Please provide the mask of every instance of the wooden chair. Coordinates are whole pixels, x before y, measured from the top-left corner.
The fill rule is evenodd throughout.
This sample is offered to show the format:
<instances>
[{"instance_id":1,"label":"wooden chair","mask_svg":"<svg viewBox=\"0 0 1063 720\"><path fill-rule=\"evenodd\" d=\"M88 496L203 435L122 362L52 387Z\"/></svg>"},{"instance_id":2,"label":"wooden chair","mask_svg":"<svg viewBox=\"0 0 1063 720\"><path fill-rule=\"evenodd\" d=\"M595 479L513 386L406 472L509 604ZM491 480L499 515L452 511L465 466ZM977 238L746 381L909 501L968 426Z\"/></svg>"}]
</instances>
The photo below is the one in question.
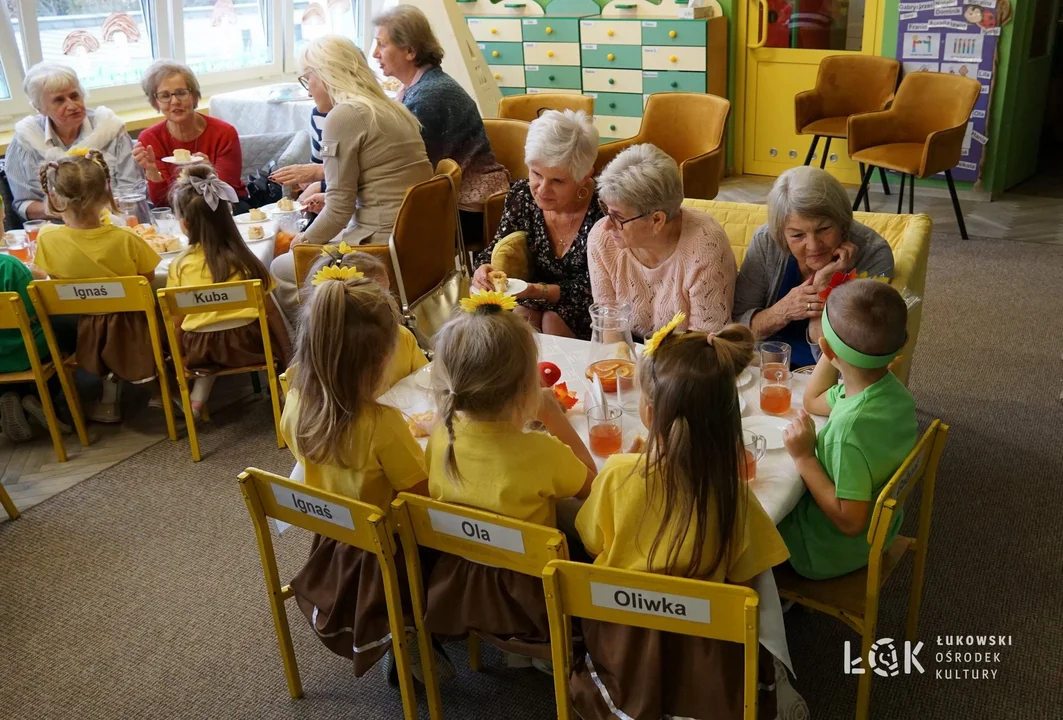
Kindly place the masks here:
<instances>
[{"instance_id":1,"label":"wooden chair","mask_svg":"<svg viewBox=\"0 0 1063 720\"><path fill-rule=\"evenodd\" d=\"M4 487L0 483L0 506L2 506L12 520L18 519L21 515Z\"/></svg>"},{"instance_id":2,"label":"wooden chair","mask_svg":"<svg viewBox=\"0 0 1063 720\"><path fill-rule=\"evenodd\" d=\"M914 559L905 639L915 643L920 610L937 470L946 443L949 427L935 419L905 461L880 493L872 514L867 536L871 548L867 567L837 578L815 581L798 576L788 564L774 568L780 596L839 619L862 636L861 657L866 659L876 638L880 591L906 554L913 553ZM920 482L922 487L917 535L913 538L897 534L887 548L886 543L894 518ZM859 680L856 713L857 720L868 719L872 672L866 668Z\"/></svg>"},{"instance_id":3,"label":"wooden chair","mask_svg":"<svg viewBox=\"0 0 1063 720\"><path fill-rule=\"evenodd\" d=\"M459 164L450 158L443 158L438 163L435 172L437 176L445 176L449 178L453 186L455 200L456 228L456 245L459 258L463 264L468 264L468 257L465 244L466 240L463 235L458 202L461 193L463 173ZM482 242L474 238L477 250L482 249Z\"/></svg>"},{"instance_id":4,"label":"wooden chair","mask_svg":"<svg viewBox=\"0 0 1063 720\"><path fill-rule=\"evenodd\" d=\"M292 250L295 269L295 275L298 285L302 288L310 269L321 255L325 246L304 244L295 246ZM391 263L390 248L386 245L358 245L354 249L374 256L381 260L387 269L390 284L393 292L397 286L396 276ZM299 299L302 300L302 292Z\"/></svg>"},{"instance_id":5,"label":"wooden chair","mask_svg":"<svg viewBox=\"0 0 1063 720\"><path fill-rule=\"evenodd\" d=\"M496 160L508 170L512 181L528 178L529 174L525 159L525 148L530 124L524 120L508 119L483 118L486 133Z\"/></svg>"},{"instance_id":6,"label":"wooden chair","mask_svg":"<svg viewBox=\"0 0 1063 720\"><path fill-rule=\"evenodd\" d=\"M980 95L982 85L977 79L947 73L914 72L904 75L891 106L888 110L851 116L848 121L849 156L867 167L853 209L866 195L871 172L875 167L891 169L908 176L911 181L909 192L909 214L914 213L914 180L944 172L961 235L966 240L968 236L951 172L962 156L962 147L971 113ZM902 210L904 177L898 204L898 215Z\"/></svg>"},{"instance_id":7,"label":"wooden chair","mask_svg":"<svg viewBox=\"0 0 1063 720\"><path fill-rule=\"evenodd\" d=\"M198 286L185 286L160 289L157 293L167 335L180 393L193 460L198 463L201 457L188 383L188 378L205 377L202 373L192 372L186 367L176 329L186 316L206 312L220 312L249 309L257 311L266 362L262 364L236 368L225 368L209 374L219 376L266 371L273 410L278 448L286 447L280 429L281 415L277 376L273 355L261 279Z\"/></svg>"},{"instance_id":8,"label":"wooden chair","mask_svg":"<svg viewBox=\"0 0 1063 720\"><path fill-rule=\"evenodd\" d=\"M505 207L505 202L508 192L500 192L490 196L485 200L484 209L484 235L488 244L494 241L495 234L501 222Z\"/></svg>"},{"instance_id":9,"label":"wooden chair","mask_svg":"<svg viewBox=\"0 0 1063 720\"><path fill-rule=\"evenodd\" d=\"M611 568L561 560L549 562L542 573L550 622L554 685L558 720L569 720L574 717L569 690L573 656L571 617L577 617L743 644L744 650L744 720L756 720L757 713L759 633L758 594L746 587ZM664 594L687 599L688 619L625 609L616 604L615 594L626 589L652 596Z\"/></svg>"},{"instance_id":10,"label":"wooden chair","mask_svg":"<svg viewBox=\"0 0 1063 720\"><path fill-rule=\"evenodd\" d=\"M426 547L477 562L540 578L548 562L567 559L568 553L564 535L557 529L519 521L492 513L433 500L422 496L400 493L392 505L392 518L397 526L406 562L415 620L420 643L422 666L431 719L437 720L443 716L430 636L424 625L426 603L419 558L419 547ZM471 632L468 641L470 667L478 672L481 664L480 638Z\"/></svg>"},{"instance_id":11,"label":"wooden chair","mask_svg":"<svg viewBox=\"0 0 1063 720\"><path fill-rule=\"evenodd\" d=\"M569 110L585 112L588 116L592 116L594 112L594 98L590 96L581 94L554 93L514 95L502 97L498 107L498 118L521 120L529 123L534 120L547 110L556 110L560 111Z\"/></svg>"},{"instance_id":12,"label":"wooden chair","mask_svg":"<svg viewBox=\"0 0 1063 720\"><path fill-rule=\"evenodd\" d=\"M34 340L30 317L20 295L15 292L0 293L0 329L7 330L19 329L30 365L30 370L18 372L0 373L0 385L6 384L35 382L41 403L48 422L48 428L58 462L66 462L67 456L48 385L49 379L57 373L57 365L50 360L42 363ZM89 444L79 399L72 376L59 371L59 377L82 447ZM18 515L6 494L0 497L12 518Z\"/></svg>"},{"instance_id":13,"label":"wooden chair","mask_svg":"<svg viewBox=\"0 0 1063 720\"><path fill-rule=\"evenodd\" d=\"M820 169L825 168L832 138L847 138L849 115L884 110L893 99L901 66L896 59L852 53L825 57L820 61L815 89L798 93L795 97L795 125L797 134L814 136L804 163L810 165L820 138L827 138L820 161ZM885 194L890 195L885 171L879 167L881 181ZM865 170L861 166L861 178Z\"/></svg>"},{"instance_id":14,"label":"wooden chair","mask_svg":"<svg viewBox=\"0 0 1063 720\"><path fill-rule=\"evenodd\" d=\"M716 197L725 167L726 149L723 140L731 102L718 96L698 93L657 93L650 96L645 108L639 132L635 137L600 145L594 169L596 175L622 151L634 144L649 143L654 144L674 159L679 166L686 198L712 199Z\"/></svg>"},{"instance_id":15,"label":"wooden chair","mask_svg":"<svg viewBox=\"0 0 1063 720\"><path fill-rule=\"evenodd\" d=\"M68 280L36 280L29 285L28 293L47 340L53 363L62 363L64 370L59 376L68 399L73 396L72 372L77 366L76 355L63 356L56 340L50 317L56 315L108 314L118 312L139 312L146 316L149 335L162 397L163 408L169 440L176 441L176 428L157 315L155 298L147 278L139 276ZM83 444L88 443L79 427L79 436Z\"/></svg>"},{"instance_id":16,"label":"wooden chair","mask_svg":"<svg viewBox=\"0 0 1063 720\"><path fill-rule=\"evenodd\" d=\"M249 468L239 475L240 488L254 526L279 648L291 698L301 698L303 692L284 602L295 596L292 587L281 583L267 517L273 518L377 555L381 570L390 624L392 647L396 663L405 719L414 720L418 717L417 702L405 636L405 629L395 555L394 527L383 510L375 506L321 490L254 468Z\"/></svg>"}]
</instances>

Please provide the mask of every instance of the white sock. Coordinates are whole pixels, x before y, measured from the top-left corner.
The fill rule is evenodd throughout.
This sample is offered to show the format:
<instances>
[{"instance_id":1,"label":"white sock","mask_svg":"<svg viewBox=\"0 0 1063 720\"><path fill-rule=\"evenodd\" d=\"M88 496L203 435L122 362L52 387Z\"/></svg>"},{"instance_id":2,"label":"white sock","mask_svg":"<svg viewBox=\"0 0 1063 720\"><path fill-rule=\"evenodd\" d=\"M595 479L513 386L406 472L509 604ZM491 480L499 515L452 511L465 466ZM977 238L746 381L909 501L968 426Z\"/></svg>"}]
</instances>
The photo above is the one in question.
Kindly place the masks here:
<instances>
[{"instance_id":1,"label":"white sock","mask_svg":"<svg viewBox=\"0 0 1063 720\"><path fill-rule=\"evenodd\" d=\"M100 403L108 405L117 403L119 392L119 381L109 377L102 380L102 389Z\"/></svg>"},{"instance_id":2,"label":"white sock","mask_svg":"<svg viewBox=\"0 0 1063 720\"><path fill-rule=\"evenodd\" d=\"M197 402L202 404L206 404L212 389L215 380L215 376L209 376L196 379L190 395L192 402Z\"/></svg>"}]
</instances>

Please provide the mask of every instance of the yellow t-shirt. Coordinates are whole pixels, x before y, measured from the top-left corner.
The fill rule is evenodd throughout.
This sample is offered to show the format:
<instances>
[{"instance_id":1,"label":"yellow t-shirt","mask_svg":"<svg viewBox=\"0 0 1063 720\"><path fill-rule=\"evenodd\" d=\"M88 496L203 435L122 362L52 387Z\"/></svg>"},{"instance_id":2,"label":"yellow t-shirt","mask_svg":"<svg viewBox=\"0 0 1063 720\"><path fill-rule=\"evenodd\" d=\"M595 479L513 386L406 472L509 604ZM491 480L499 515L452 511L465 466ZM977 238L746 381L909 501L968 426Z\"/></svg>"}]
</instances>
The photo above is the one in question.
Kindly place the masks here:
<instances>
[{"instance_id":1,"label":"yellow t-shirt","mask_svg":"<svg viewBox=\"0 0 1063 720\"><path fill-rule=\"evenodd\" d=\"M412 436L401 413L394 408L378 406L363 414L351 428L348 447L358 449L362 463L350 462L351 467L345 468L333 464L321 465L310 463L301 452L296 439L296 425L300 410L300 399L298 391L291 389L287 395L281 422L281 432L293 454L303 466L307 485L374 505L387 513L397 492L410 489L427 478L423 451Z\"/></svg>"},{"instance_id":2,"label":"yellow t-shirt","mask_svg":"<svg viewBox=\"0 0 1063 720\"><path fill-rule=\"evenodd\" d=\"M160 256L137 235L125 227L106 225L93 229L85 230L59 225L46 225L40 230L35 261L36 265L54 279L70 279L151 275L161 260Z\"/></svg>"},{"instance_id":3,"label":"yellow t-shirt","mask_svg":"<svg viewBox=\"0 0 1063 720\"><path fill-rule=\"evenodd\" d=\"M638 571L664 573L671 534L666 534L659 545L651 567L647 568L647 555L658 530L664 521L660 497L650 506L642 455L620 454L611 457L593 483L591 494L577 515L576 528L588 552L595 557L594 564ZM712 527L707 528L706 544L702 552L703 572L697 575L711 581L744 582L787 559L789 554L780 535L755 496L743 483L748 492L741 495L736 525L736 543L732 545L731 557L723 560L711 577L703 577L718 550ZM676 564L682 574L692 558L695 529L693 519ZM707 516L710 523L716 517L715 508L710 505Z\"/></svg>"},{"instance_id":4,"label":"yellow t-shirt","mask_svg":"<svg viewBox=\"0 0 1063 720\"><path fill-rule=\"evenodd\" d=\"M383 392L389 389L402 379L428 364L428 360L418 345L415 336L407 327L399 325L395 349L390 359L384 375Z\"/></svg>"},{"instance_id":5,"label":"yellow t-shirt","mask_svg":"<svg viewBox=\"0 0 1063 720\"><path fill-rule=\"evenodd\" d=\"M215 282L207 265L206 258L201 246L190 247L190 248L173 260L169 266L166 287L211 285ZM258 317L257 310L250 308L237 310L197 313L185 316L181 324L183 331L194 331L218 323L239 320L252 320ZM247 279L238 273L234 273L225 282L233 282ZM264 293L271 292L272 282L263 289Z\"/></svg>"},{"instance_id":6,"label":"yellow t-shirt","mask_svg":"<svg viewBox=\"0 0 1063 720\"><path fill-rule=\"evenodd\" d=\"M456 483L444 474L444 458L448 440L446 428L440 421L436 426L426 448L430 494L434 499L484 510L519 520L552 527L556 526L554 499L572 497L584 486L588 470L570 448L551 435L541 432L523 432L507 422L479 422L456 417L454 421L455 455L462 480Z\"/></svg>"}]
</instances>

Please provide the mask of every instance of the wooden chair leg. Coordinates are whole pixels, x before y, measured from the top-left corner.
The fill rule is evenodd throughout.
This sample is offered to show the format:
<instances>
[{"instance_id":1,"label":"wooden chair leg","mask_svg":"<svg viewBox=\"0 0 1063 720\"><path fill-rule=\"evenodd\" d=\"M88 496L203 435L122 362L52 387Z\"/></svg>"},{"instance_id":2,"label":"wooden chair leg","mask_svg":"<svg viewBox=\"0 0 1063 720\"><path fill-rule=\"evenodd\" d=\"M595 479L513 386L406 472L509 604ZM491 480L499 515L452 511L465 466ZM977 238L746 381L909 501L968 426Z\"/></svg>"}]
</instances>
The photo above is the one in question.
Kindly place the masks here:
<instances>
[{"instance_id":1,"label":"wooden chair leg","mask_svg":"<svg viewBox=\"0 0 1063 720\"><path fill-rule=\"evenodd\" d=\"M48 387L47 382L42 379L38 376L36 383L43 410L47 419L49 432L58 462L65 462L67 457L61 433L59 429L59 421L56 415L54 407Z\"/></svg>"},{"instance_id":2,"label":"wooden chair leg","mask_svg":"<svg viewBox=\"0 0 1063 720\"><path fill-rule=\"evenodd\" d=\"M84 447L89 447L89 440L77 388L72 370L68 370L64 363L60 363L57 368L60 384L70 412L80 443Z\"/></svg>"},{"instance_id":3,"label":"wooden chair leg","mask_svg":"<svg viewBox=\"0 0 1063 720\"><path fill-rule=\"evenodd\" d=\"M477 673L481 670L482 662L482 652L481 639L477 634L470 632L468 638L468 652L470 669Z\"/></svg>"},{"instance_id":4,"label":"wooden chair leg","mask_svg":"<svg viewBox=\"0 0 1063 720\"><path fill-rule=\"evenodd\" d=\"M827 159L832 139L830 136L826 137L826 141L820 162L820 169L824 169Z\"/></svg>"},{"instance_id":5,"label":"wooden chair leg","mask_svg":"<svg viewBox=\"0 0 1063 720\"><path fill-rule=\"evenodd\" d=\"M961 208L951 173L951 169L945 171L947 181L954 209L962 238L966 240L969 239L966 228Z\"/></svg>"},{"instance_id":6,"label":"wooden chair leg","mask_svg":"<svg viewBox=\"0 0 1063 720\"><path fill-rule=\"evenodd\" d=\"M852 208L855 212L858 209L862 199L865 204L865 209L869 211L866 194L871 175L873 171L873 166L868 166L865 171L864 163L860 163L860 168L862 181Z\"/></svg>"},{"instance_id":7,"label":"wooden chair leg","mask_svg":"<svg viewBox=\"0 0 1063 720\"><path fill-rule=\"evenodd\" d=\"M884 194L888 196L891 195L888 181L887 176L885 169L880 167L879 172L880 179L883 187Z\"/></svg>"},{"instance_id":8,"label":"wooden chair leg","mask_svg":"<svg viewBox=\"0 0 1063 720\"><path fill-rule=\"evenodd\" d=\"M4 487L0 483L0 503L12 520L14 520L20 517L20 513Z\"/></svg>"},{"instance_id":9,"label":"wooden chair leg","mask_svg":"<svg viewBox=\"0 0 1063 720\"><path fill-rule=\"evenodd\" d=\"M806 165L810 165L820 138L820 135L814 135L812 142L803 164Z\"/></svg>"},{"instance_id":10,"label":"wooden chair leg","mask_svg":"<svg viewBox=\"0 0 1063 720\"><path fill-rule=\"evenodd\" d=\"M916 179L914 175L909 175L909 191L908 200L909 210L908 214L914 214L914 202L915 180Z\"/></svg>"},{"instance_id":11,"label":"wooden chair leg","mask_svg":"<svg viewBox=\"0 0 1063 720\"><path fill-rule=\"evenodd\" d=\"M904 190L905 189L906 175L902 173L899 194L898 202L897 215L902 214L903 210Z\"/></svg>"}]
</instances>

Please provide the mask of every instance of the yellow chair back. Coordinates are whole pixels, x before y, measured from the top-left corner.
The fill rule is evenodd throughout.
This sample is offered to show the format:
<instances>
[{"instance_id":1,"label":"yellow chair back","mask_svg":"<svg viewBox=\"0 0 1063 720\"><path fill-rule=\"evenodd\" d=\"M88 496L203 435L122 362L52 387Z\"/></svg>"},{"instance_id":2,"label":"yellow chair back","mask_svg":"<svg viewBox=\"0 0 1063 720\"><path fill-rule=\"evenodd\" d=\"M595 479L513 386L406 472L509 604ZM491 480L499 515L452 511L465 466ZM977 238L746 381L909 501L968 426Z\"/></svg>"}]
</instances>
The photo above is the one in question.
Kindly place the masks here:
<instances>
[{"instance_id":1,"label":"yellow chair back","mask_svg":"<svg viewBox=\"0 0 1063 720\"><path fill-rule=\"evenodd\" d=\"M570 702L569 683L573 653L572 646L571 617L577 617L743 644L744 648L744 719L755 720L757 713L757 669L759 646L758 594L746 587L563 561L551 561L542 573L550 621L555 690L559 720L573 718ZM663 600L684 610L684 616L667 613L654 607L662 607Z\"/></svg>"},{"instance_id":2,"label":"yellow chair back","mask_svg":"<svg viewBox=\"0 0 1063 720\"><path fill-rule=\"evenodd\" d=\"M240 488L254 526L283 664L291 696L298 699L303 693L284 604L294 593L289 585L282 586L267 518L273 518L374 554L378 559L384 582L394 654L397 666L405 717L409 720L417 719L417 706L405 637L400 591L395 560L394 528L383 510L375 506L314 488L256 468L247 468L239 477Z\"/></svg>"},{"instance_id":3,"label":"yellow chair back","mask_svg":"<svg viewBox=\"0 0 1063 720\"><path fill-rule=\"evenodd\" d=\"M206 312L221 312L249 309L257 311L266 361L264 365L225 369L212 374L221 375L266 371L273 409L278 447L282 449L285 445L280 429L280 406L276 368L273 357L264 296L261 279L197 286L183 286L160 289L157 293L174 365L187 427L193 460L198 462L201 456L187 379L197 375L187 369L176 330L185 316Z\"/></svg>"},{"instance_id":4,"label":"yellow chair back","mask_svg":"<svg viewBox=\"0 0 1063 720\"><path fill-rule=\"evenodd\" d=\"M500 100L498 108L498 119L513 119L531 122L548 110L565 110L582 111L589 116L594 115L594 100L592 96L582 94L554 93L541 93L506 96Z\"/></svg>"},{"instance_id":5,"label":"yellow chair back","mask_svg":"<svg viewBox=\"0 0 1063 720\"><path fill-rule=\"evenodd\" d=\"M302 288L310 270L316 261L322 254L324 246L301 244L292 248L295 271L295 276L298 286ZM392 294L396 293L397 284L395 271L392 265L390 250L387 245L360 245L355 248L358 252L363 252L373 256L382 262L386 268ZM300 302L303 294L300 292Z\"/></svg>"},{"instance_id":6,"label":"yellow chair back","mask_svg":"<svg viewBox=\"0 0 1063 720\"><path fill-rule=\"evenodd\" d=\"M529 172L525 160L525 149L528 131L530 126L529 122L521 119L509 119L501 118L483 118L485 131L496 160L508 170L511 181L528 178Z\"/></svg>"},{"instance_id":7,"label":"yellow chair back","mask_svg":"<svg viewBox=\"0 0 1063 720\"><path fill-rule=\"evenodd\" d=\"M36 280L29 285L28 292L44 332L53 361L58 365L73 362L73 357L64 358L59 350L50 318L56 315L105 314L123 312L141 312L145 314L163 402L163 407L169 438L176 441L176 429L162 348L161 334L159 330L155 299L148 279L141 276L126 276L70 280Z\"/></svg>"},{"instance_id":8,"label":"yellow chair back","mask_svg":"<svg viewBox=\"0 0 1063 720\"><path fill-rule=\"evenodd\" d=\"M397 526L406 562L412 602L421 651L421 658L430 715L435 720L443 715L430 637L424 625L425 599L418 547L425 547L458 556L476 562L538 577L549 562L568 558L567 545L563 534L556 529L524 522L485 511L454 505L407 493L400 493L392 505L392 518ZM474 670L479 670L480 650L478 637L470 633L469 640L470 664Z\"/></svg>"}]
</instances>

